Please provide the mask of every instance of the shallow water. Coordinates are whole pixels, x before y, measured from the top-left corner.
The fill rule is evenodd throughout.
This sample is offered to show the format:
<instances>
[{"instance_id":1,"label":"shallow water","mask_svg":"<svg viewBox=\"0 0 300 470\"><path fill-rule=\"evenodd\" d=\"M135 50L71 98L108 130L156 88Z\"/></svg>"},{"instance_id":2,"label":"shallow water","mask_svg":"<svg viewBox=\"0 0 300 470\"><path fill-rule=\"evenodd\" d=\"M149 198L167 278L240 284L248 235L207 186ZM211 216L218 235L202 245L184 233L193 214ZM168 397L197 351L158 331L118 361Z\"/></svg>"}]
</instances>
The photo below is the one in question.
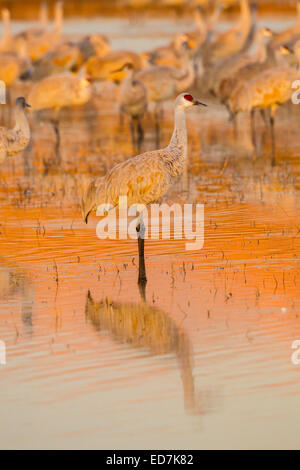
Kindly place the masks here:
<instances>
[{"instance_id":1,"label":"shallow water","mask_svg":"<svg viewBox=\"0 0 300 470\"><path fill-rule=\"evenodd\" d=\"M292 448L299 448L300 367L291 363L292 342L300 339L300 224L299 220L300 148L298 141L299 110L294 105L279 111L277 124L277 163L271 167L269 142L266 138L261 157L253 160L246 119L241 119L239 138L236 142L224 109L209 100L208 110L190 112L188 119L189 145L189 180L184 192L180 183L164 198L169 202L200 202L205 204L205 242L202 251L185 251L185 240L146 241L146 258L148 281L145 301L137 285L137 247L135 241L100 241L96 235L97 217L92 217L88 227L81 222L78 199L84 180L92 174L102 174L115 163L133 155L127 120L120 126L116 101L116 88L112 83L98 86L91 104L82 109L60 113L61 163L56 165L54 133L47 116L32 117L33 143L28 151L2 164L0 176L0 338L7 346L7 365L0 365L1 385L1 448L8 448ZM167 143L172 131L172 105L167 105L162 126L162 145ZM155 149L153 123L147 116L145 149ZM145 44L154 33L149 22L143 27ZM116 38L122 31L115 20L110 24ZM134 42L135 29L127 32L130 47ZM179 24L170 26L166 35L179 28Z\"/></svg>"}]
</instances>

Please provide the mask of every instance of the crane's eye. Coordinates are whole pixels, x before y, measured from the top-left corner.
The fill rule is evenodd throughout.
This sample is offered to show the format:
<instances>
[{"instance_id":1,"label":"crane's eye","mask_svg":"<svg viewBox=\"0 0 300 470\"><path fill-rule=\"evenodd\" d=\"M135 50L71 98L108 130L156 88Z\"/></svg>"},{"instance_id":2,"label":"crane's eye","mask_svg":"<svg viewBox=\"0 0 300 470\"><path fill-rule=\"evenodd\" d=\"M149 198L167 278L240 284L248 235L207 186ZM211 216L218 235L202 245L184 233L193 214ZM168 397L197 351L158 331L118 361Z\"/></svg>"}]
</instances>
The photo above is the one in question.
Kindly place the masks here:
<instances>
[{"instance_id":1,"label":"crane's eye","mask_svg":"<svg viewBox=\"0 0 300 470\"><path fill-rule=\"evenodd\" d=\"M189 101L193 101L193 96L189 94L185 94L184 97L185 99Z\"/></svg>"}]
</instances>

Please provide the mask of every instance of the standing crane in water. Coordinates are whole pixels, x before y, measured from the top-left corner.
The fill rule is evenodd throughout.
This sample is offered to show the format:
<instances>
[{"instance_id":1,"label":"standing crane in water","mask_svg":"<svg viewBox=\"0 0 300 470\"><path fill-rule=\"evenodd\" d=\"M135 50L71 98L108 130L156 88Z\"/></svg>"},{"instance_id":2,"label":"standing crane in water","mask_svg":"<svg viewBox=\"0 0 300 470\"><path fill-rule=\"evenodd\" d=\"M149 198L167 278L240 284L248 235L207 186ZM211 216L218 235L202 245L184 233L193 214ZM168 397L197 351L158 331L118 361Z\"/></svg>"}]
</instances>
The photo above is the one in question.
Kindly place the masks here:
<instances>
[{"instance_id":1,"label":"standing crane in water","mask_svg":"<svg viewBox=\"0 0 300 470\"><path fill-rule=\"evenodd\" d=\"M66 107L69 108L75 106L81 106L85 104L89 101L91 94L91 88L89 80L78 75L70 74L55 74L47 77L36 83L31 89L29 95L29 100L34 111L52 110L53 114L51 119L56 137L55 154L55 160L60 163L61 162L60 145L59 110Z\"/></svg>"},{"instance_id":2,"label":"standing crane in water","mask_svg":"<svg viewBox=\"0 0 300 470\"><path fill-rule=\"evenodd\" d=\"M136 146L139 152L144 139L144 131L142 125L142 119L147 109L148 104L147 89L143 82L142 82L134 78L134 68L132 64L128 63L121 68L127 70L127 75L120 85L119 98L120 112L128 114L130 117L130 126L132 138L132 142L134 149ZM137 139L136 137L135 126L137 129Z\"/></svg>"},{"instance_id":3,"label":"standing crane in water","mask_svg":"<svg viewBox=\"0 0 300 470\"><path fill-rule=\"evenodd\" d=\"M252 131L252 136L254 148L256 149L256 144L254 122L254 116L257 109L267 111L270 127L271 146L272 152L272 166L276 164L275 155L275 132L274 128L275 122L275 113L279 105L282 105L290 100L293 92L292 84L300 79L299 71L287 65L282 55L282 62L259 73L249 80L242 83L235 88L228 101L230 111L234 116L241 112L249 112L251 117ZM289 49L281 45L282 53L290 53ZM297 82L297 89L299 87Z\"/></svg>"},{"instance_id":4,"label":"standing crane in water","mask_svg":"<svg viewBox=\"0 0 300 470\"><path fill-rule=\"evenodd\" d=\"M204 53L204 61L206 65L211 65L215 64L219 61L229 57L237 53L243 49L249 36L256 14L256 4L254 3L249 4L249 0L240 0L240 16L238 22L229 30L221 33L210 43L207 46Z\"/></svg>"},{"instance_id":5,"label":"standing crane in water","mask_svg":"<svg viewBox=\"0 0 300 470\"><path fill-rule=\"evenodd\" d=\"M30 129L27 118L25 114L25 109L31 106L25 101L24 97L19 97L16 101L14 112L15 118L15 125L13 129L8 129L4 127L0 127L0 162L2 162L7 156L11 156L15 155L25 149L28 144L30 140Z\"/></svg>"},{"instance_id":6,"label":"standing crane in water","mask_svg":"<svg viewBox=\"0 0 300 470\"><path fill-rule=\"evenodd\" d=\"M168 100L173 99L179 93L181 93L188 89L193 85L195 78L195 70L194 65L189 56L189 46L187 42L183 44L182 55L182 67L157 66L155 65L147 67L144 69L139 71L135 74L135 78L146 85L148 101L154 103L155 135L156 133L156 146L160 146L160 126L163 113L163 103Z\"/></svg>"},{"instance_id":7,"label":"standing crane in water","mask_svg":"<svg viewBox=\"0 0 300 470\"><path fill-rule=\"evenodd\" d=\"M175 123L173 133L169 145L165 148L140 154L114 166L106 175L91 182L82 198L82 211L83 219L87 224L89 214L101 204L109 204L114 208L118 206L120 196L126 196L128 206L142 204L146 206L158 200L165 195L173 183L175 178L180 176L185 169L187 156L187 135L185 113L187 109L197 105L207 106L198 100L196 100L191 94L183 93L175 99ZM144 255L144 244L145 228L141 213L139 223L136 228L138 235L139 261L139 284L147 282Z\"/></svg>"},{"instance_id":8,"label":"standing crane in water","mask_svg":"<svg viewBox=\"0 0 300 470\"><path fill-rule=\"evenodd\" d=\"M47 52L60 42L62 37L63 21L63 3L59 1L55 3L55 16L53 28L49 31L47 28L46 12L44 15L41 26L37 28L31 28L19 33L13 37L13 48L17 53L23 48L24 40L25 42L28 55L32 61L37 61Z\"/></svg>"},{"instance_id":9,"label":"standing crane in water","mask_svg":"<svg viewBox=\"0 0 300 470\"><path fill-rule=\"evenodd\" d=\"M296 23L289 28L283 31L274 34L273 43L273 47L278 46L278 45L287 43L294 40L295 38L299 38L300 32L300 1L297 1L296 6Z\"/></svg>"}]
</instances>

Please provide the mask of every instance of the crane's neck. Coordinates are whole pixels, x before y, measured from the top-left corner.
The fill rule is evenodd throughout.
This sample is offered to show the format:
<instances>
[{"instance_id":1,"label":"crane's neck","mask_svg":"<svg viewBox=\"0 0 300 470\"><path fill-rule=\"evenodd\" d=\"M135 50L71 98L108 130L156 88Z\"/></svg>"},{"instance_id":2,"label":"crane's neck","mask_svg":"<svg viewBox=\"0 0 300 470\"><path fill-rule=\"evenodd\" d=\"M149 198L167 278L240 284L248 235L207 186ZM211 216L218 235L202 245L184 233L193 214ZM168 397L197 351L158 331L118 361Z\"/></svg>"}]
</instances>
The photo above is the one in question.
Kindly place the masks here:
<instances>
[{"instance_id":1,"label":"crane's neck","mask_svg":"<svg viewBox=\"0 0 300 470\"><path fill-rule=\"evenodd\" d=\"M262 63L264 63L267 59L267 45L269 41L268 41L264 38L260 32L259 32L256 39L255 43L256 49L254 56L255 56L255 61Z\"/></svg>"},{"instance_id":2,"label":"crane's neck","mask_svg":"<svg viewBox=\"0 0 300 470\"><path fill-rule=\"evenodd\" d=\"M201 34L206 34L207 32L207 27L202 14L197 7L194 14L194 19L197 26L197 28Z\"/></svg>"},{"instance_id":3,"label":"crane's neck","mask_svg":"<svg viewBox=\"0 0 300 470\"><path fill-rule=\"evenodd\" d=\"M240 16L238 24L240 28L246 27L249 28L251 23L251 12L249 6L248 0L241 0L240 5Z\"/></svg>"},{"instance_id":4,"label":"crane's neck","mask_svg":"<svg viewBox=\"0 0 300 470\"><path fill-rule=\"evenodd\" d=\"M187 154L187 137L186 122L185 111L181 108L177 108L175 111L175 118L174 129L168 148L170 150L177 150L176 154L170 159L173 161L169 162L179 166L186 160Z\"/></svg>"},{"instance_id":5,"label":"crane's neck","mask_svg":"<svg viewBox=\"0 0 300 470\"><path fill-rule=\"evenodd\" d=\"M10 17L10 15L8 11L6 11L2 14L3 24L3 28L2 41L6 41L10 39L11 37Z\"/></svg>"},{"instance_id":6,"label":"crane's neck","mask_svg":"<svg viewBox=\"0 0 300 470\"><path fill-rule=\"evenodd\" d=\"M120 90L120 93L130 93L130 91L135 84L134 75L135 75L135 71L132 69L128 69L126 72L126 76L123 81L122 79Z\"/></svg>"},{"instance_id":7,"label":"crane's neck","mask_svg":"<svg viewBox=\"0 0 300 470\"><path fill-rule=\"evenodd\" d=\"M25 114L24 109L18 106L17 105L14 111L15 121L14 131L19 132L26 138L30 139L30 129L27 118Z\"/></svg>"},{"instance_id":8,"label":"crane's neck","mask_svg":"<svg viewBox=\"0 0 300 470\"><path fill-rule=\"evenodd\" d=\"M127 70L127 74L125 79L126 81L126 83L128 83L132 84L134 77L134 69L132 68Z\"/></svg>"},{"instance_id":9,"label":"crane's neck","mask_svg":"<svg viewBox=\"0 0 300 470\"><path fill-rule=\"evenodd\" d=\"M58 34L61 34L63 27L63 8L61 3L60 2L56 4L55 10L55 14L54 29Z\"/></svg>"},{"instance_id":10,"label":"crane's neck","mask_svg":"<svg viewBox=\"0 0 300 470\"><path fill-rule=\"evenodd\" d=\"M208 18L207 17L206 24L207 22L206 26L207 32L208 34L213 32L215 29L219 20L221 12L223 7L219 4L217 4L214 9L214 10Z\"/></svg>"},{"instance_id":11,"label":"crane's neck","mask_svg":"<svg viewBox=\"0 0 300 470\"><path fill-rule=\"evenodd\" d=\"M48 25L48 6L46 1L42 2L40 9L40 22L43 28L46 28Z\"/></svg>"},{"instance_id":12,"label":"crane's neck","mask_svg":"<svg viewBox=\"0 0 300 470\"><path fill-rule=\"evenodd\" d=\"M297 26L299 29L300 25L300 1L297 1L296 7L297 9Z\"/></svg>"},{"instance_id":13,"label":"crane's neck","mask_svg":"<svg viewBox=\"0 0 300 470\"><path fill-rule=\"evenodd\" d=\"M187 52L185 52L185 54L182 58L182 64L181 68L177 71L174 77L176 81L177 85L177 90L178 92L182 92L188 88L192 85L195 79L195 69L194 64L190 59Z\"/></svg>"}]
</instances>

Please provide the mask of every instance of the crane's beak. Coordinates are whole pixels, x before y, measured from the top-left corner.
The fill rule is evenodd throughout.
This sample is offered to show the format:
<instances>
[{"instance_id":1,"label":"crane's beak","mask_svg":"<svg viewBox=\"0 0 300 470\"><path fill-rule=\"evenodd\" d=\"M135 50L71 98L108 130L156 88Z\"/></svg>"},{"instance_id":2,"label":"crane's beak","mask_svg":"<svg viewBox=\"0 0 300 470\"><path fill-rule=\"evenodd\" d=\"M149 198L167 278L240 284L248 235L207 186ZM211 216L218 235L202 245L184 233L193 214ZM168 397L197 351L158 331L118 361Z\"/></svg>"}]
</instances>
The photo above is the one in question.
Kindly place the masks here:
<instances>
[{"instance_id":1,"label":"crane's beak","mask_svg":"<svg viewBox=\"0 0 300 470\"><path fill-rule=\"evenodd\" d=\"M194 100L193 103L195 105L199 105L207 107L208 105L204 103L197 100Z\"/></svg>"},{"instance_id":2,"label":"crane's beak","mask_svg":"<svg viewBox=\"0 0 300 470\"><path fill-rule=\"evenodd\" d=\"M25 107L30 108L31 108L31 105L27 103L25 103Z\"/></svg>"}]
</instances>

